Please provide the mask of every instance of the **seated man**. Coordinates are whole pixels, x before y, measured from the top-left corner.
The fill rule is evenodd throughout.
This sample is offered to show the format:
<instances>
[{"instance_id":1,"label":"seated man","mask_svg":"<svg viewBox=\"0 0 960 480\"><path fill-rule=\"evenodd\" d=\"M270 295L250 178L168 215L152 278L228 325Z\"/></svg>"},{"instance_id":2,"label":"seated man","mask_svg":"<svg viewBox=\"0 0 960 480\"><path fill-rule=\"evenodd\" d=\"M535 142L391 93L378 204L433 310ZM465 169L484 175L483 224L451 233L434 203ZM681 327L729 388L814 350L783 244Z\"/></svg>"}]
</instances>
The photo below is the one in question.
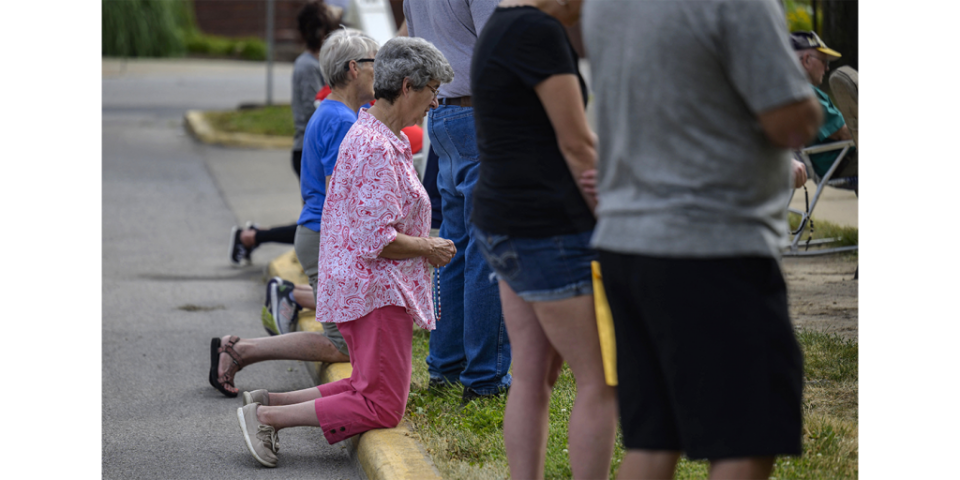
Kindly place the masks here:
<instances>
[{"instance_id":1,"label":"seated man","mask_svg":"<svg viewBox=\"0 0 960 480\"><path fill-rule=\"evenodd\" d=\"M808 146L853 139L841 113L826 94L818 88L822 84L830 62L840 58L841 54L827 47L821 39L813 32L795 32L790 35L791 43L822 107L825 121L818 131L815 140ZM810 155L810 160L817 175L823 177L839 155L840 149ZM856 177L858 173L855 147L852 147L834 173L833 178Z\"/></svg>"}]
</instances>

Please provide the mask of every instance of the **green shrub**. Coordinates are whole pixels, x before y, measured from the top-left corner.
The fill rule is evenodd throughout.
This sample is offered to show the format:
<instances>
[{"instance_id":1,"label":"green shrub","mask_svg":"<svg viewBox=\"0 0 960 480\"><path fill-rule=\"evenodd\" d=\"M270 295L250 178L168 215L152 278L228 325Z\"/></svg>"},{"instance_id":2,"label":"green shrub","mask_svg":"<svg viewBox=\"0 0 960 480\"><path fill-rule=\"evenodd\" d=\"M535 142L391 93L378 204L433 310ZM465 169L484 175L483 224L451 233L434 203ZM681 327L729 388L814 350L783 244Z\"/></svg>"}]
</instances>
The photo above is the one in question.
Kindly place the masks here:
<instances>
[{"instance_id":1,"label":"green shrub","mask_svg":"<svg viewBox=\"0 0 960 480\"><path fill-rule=\"evenodd\" d=\"M107 56L136 57L162 57L181 56L185 53L184 36L193 26L192 5L184 0L102 0L102 55Z\"/></svg>"},{"instance_id":2,"label":"green shrub","mask_svg":"<svg viewBox=\"0 0 960 480\"><path fill-rule=\"evenodd\" d=\"M265 42L255 37L238 40L233 51L242 58L248 60L266 60L266 46Z\"/></svg>"},{"instance_id":3,"label":"green shrub","mask_svg":"<svg viewBox=\"0 0 960 480\"><path fill-rule=\"evenodd\" d=\"M265 42L255 37L250 37L238 39L233 39L220 36L203 34L197 30L188 34L185 41L186 51L193 54L197 54L220 57L237 58L260 61L266 59L266 46Z\"/></svg>"}]
</instances>

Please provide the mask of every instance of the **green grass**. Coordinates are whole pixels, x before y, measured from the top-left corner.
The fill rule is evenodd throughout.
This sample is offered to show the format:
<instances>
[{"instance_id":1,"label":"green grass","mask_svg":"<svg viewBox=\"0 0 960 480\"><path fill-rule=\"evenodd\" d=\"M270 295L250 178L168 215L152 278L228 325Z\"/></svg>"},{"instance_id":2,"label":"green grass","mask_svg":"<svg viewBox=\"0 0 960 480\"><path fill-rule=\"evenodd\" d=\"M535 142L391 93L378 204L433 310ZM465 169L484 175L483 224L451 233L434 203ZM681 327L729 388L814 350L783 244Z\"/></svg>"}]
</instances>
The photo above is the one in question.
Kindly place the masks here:
<instances>
[{"instance_id":1,"label":"green grass","mask_svg":"<svg viewBox=\"0 0 960 480\"><path fill-rule=\"evenodd\" d=\"M839 242L830 244L830 246L847 246L858 245L858 228L854 227L841 226L828 221L818 219L813 216L814 231L812 237L813 239L832 238L838 238ZM789 228L791 232L795 231L799 226L800 216L790 212L788 215ZM810 234L810 226L808 222L805 228L801 238L800 246L803 246Z\"/></svg>"},{"instance_id":2,"label":"green grass","mask_svg":"<svg viewBox=\"0 0 960 480\"><path fill-rule=\"evenodd\" d=\"M803 436L804 455L799 458L782 457L777 460L772 478L812 479L858 478L857 381L858 343L827 334L798 331L797 336L805 355L804 427ZM488 398L475 400L462 410L458 410L461 390L453 387L438 391L429 389L425 359L428 352L429 333L418 329L414 336L413 346L414 370L406 416L415 425L418 435L443 477L449 479L482 479L507 478L509 474L502 433L505 398ZM576 387L570 369L565 365L553 393L550 405L550 422L545 469L545 478L571 478L567 451L567 427L576 392ZM708 463L681 459L677 469L676 479L701 479L707 476ZM618 431L610 478L614 478L623 455L622 440Z\"/></svg>"},{"instance_id":3,"label":"green grass","mask_svg":"<svg viewBox=\"0 0 960 480\"><path fill-rule=\"evenodd\" d=\"M207 112L206 119L217 129L222 131L293 137L295 130L290 105L276 105L272 106L239 110L233 111Z\"/></svg>"}]
</instances>

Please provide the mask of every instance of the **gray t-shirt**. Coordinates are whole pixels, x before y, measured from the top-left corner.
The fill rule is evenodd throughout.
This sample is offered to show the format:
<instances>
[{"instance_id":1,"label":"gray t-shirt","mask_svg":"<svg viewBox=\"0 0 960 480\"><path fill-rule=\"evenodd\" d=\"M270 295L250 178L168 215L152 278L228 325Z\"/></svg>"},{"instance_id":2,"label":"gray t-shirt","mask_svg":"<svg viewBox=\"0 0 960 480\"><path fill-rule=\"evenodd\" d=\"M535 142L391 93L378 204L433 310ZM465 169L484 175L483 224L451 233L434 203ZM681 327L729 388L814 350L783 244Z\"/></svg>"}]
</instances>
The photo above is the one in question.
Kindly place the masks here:
<instances>
[{"instance_id":1,"label":"gray t-shirt","mask_svg":"<svg viewBox=\"0 0 960 480\"><path fill-rule=\"evenodd\" d=\"M439 98L452 98L471 95L470 84L470 66L475 43L485 23L501 0L405 0L403 6L409 36L422 38L434 44L446 58L454 70L454 78L451 83L440 85Z\"/></svg>"},{"instance_id":2,"label":"gray t-shirt","mask_svg":"<svg viewBox=\"0 0 960 480\"><path fill-rule=\"evenodd\" d=\"M295 130L293 151L301 151L303 147L303 139L306 126L315 109L314 102L317 92L322 88L324 84L318 59L313 56L309 51L305 51L295 59L292 79L291 107L294 119Z\"/></svg>"},{"instance_id":3,"label":"gray t-shirt","mask_svg":"<svg viewBox=\"0 0 960 480\"><path fill-rule=\"evenodd\" d=\"M761 129L757 114L813 96L811 89L790 46L783 12L777 0L655 1L609 0L584 3L584 37L591 64L599 138L598 221L593 240L594 247L622 253L691 258L745 256L777 257L786 240L786 210L790 194L790 153L771 144Z\"/></svg>"}]
</instances>

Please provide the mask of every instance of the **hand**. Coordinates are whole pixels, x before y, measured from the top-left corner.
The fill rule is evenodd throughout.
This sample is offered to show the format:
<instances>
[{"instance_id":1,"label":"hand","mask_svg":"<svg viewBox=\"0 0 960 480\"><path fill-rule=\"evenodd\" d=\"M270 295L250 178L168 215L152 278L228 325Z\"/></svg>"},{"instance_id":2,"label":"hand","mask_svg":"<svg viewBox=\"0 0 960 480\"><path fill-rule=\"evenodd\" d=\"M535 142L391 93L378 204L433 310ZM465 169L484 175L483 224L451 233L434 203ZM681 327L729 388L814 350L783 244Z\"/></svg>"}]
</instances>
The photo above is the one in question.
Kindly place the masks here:
<instances>
[{"instance_id":1,"label":"hand","mask_svg":"<svg viewBox=\"0 0 960 480\"><path fill-rule=\"evenodd\" d=\"M596 169L591 169L583 172L578 180L579 185L584 194L592 198L595 204L597 200L596 179L597 172Z\"/></svg>"},{"instance_id":2,"label":"hand","mask_svg":"<svg viewBox=\"0 0 960 480\"><path fill-rule=\"evenodd\" d=\"M428 237L423 239L427 242L428 253L423 255L432 266L436 267L440 267L444 266L450 262L456 252L456 248L452 240L435 237Z\"/></svg>"},{"instance_id":3,"label":"hand","mask_svg":"<svg viewBox=\"0 0 960 480\"><path fill-rule=\"evenodd\" d=\"M792 159L792 176L795 189L800 188L806 183L807 179L807 174L805 166L802 162Z\"/></svg>"}]
</instances>

